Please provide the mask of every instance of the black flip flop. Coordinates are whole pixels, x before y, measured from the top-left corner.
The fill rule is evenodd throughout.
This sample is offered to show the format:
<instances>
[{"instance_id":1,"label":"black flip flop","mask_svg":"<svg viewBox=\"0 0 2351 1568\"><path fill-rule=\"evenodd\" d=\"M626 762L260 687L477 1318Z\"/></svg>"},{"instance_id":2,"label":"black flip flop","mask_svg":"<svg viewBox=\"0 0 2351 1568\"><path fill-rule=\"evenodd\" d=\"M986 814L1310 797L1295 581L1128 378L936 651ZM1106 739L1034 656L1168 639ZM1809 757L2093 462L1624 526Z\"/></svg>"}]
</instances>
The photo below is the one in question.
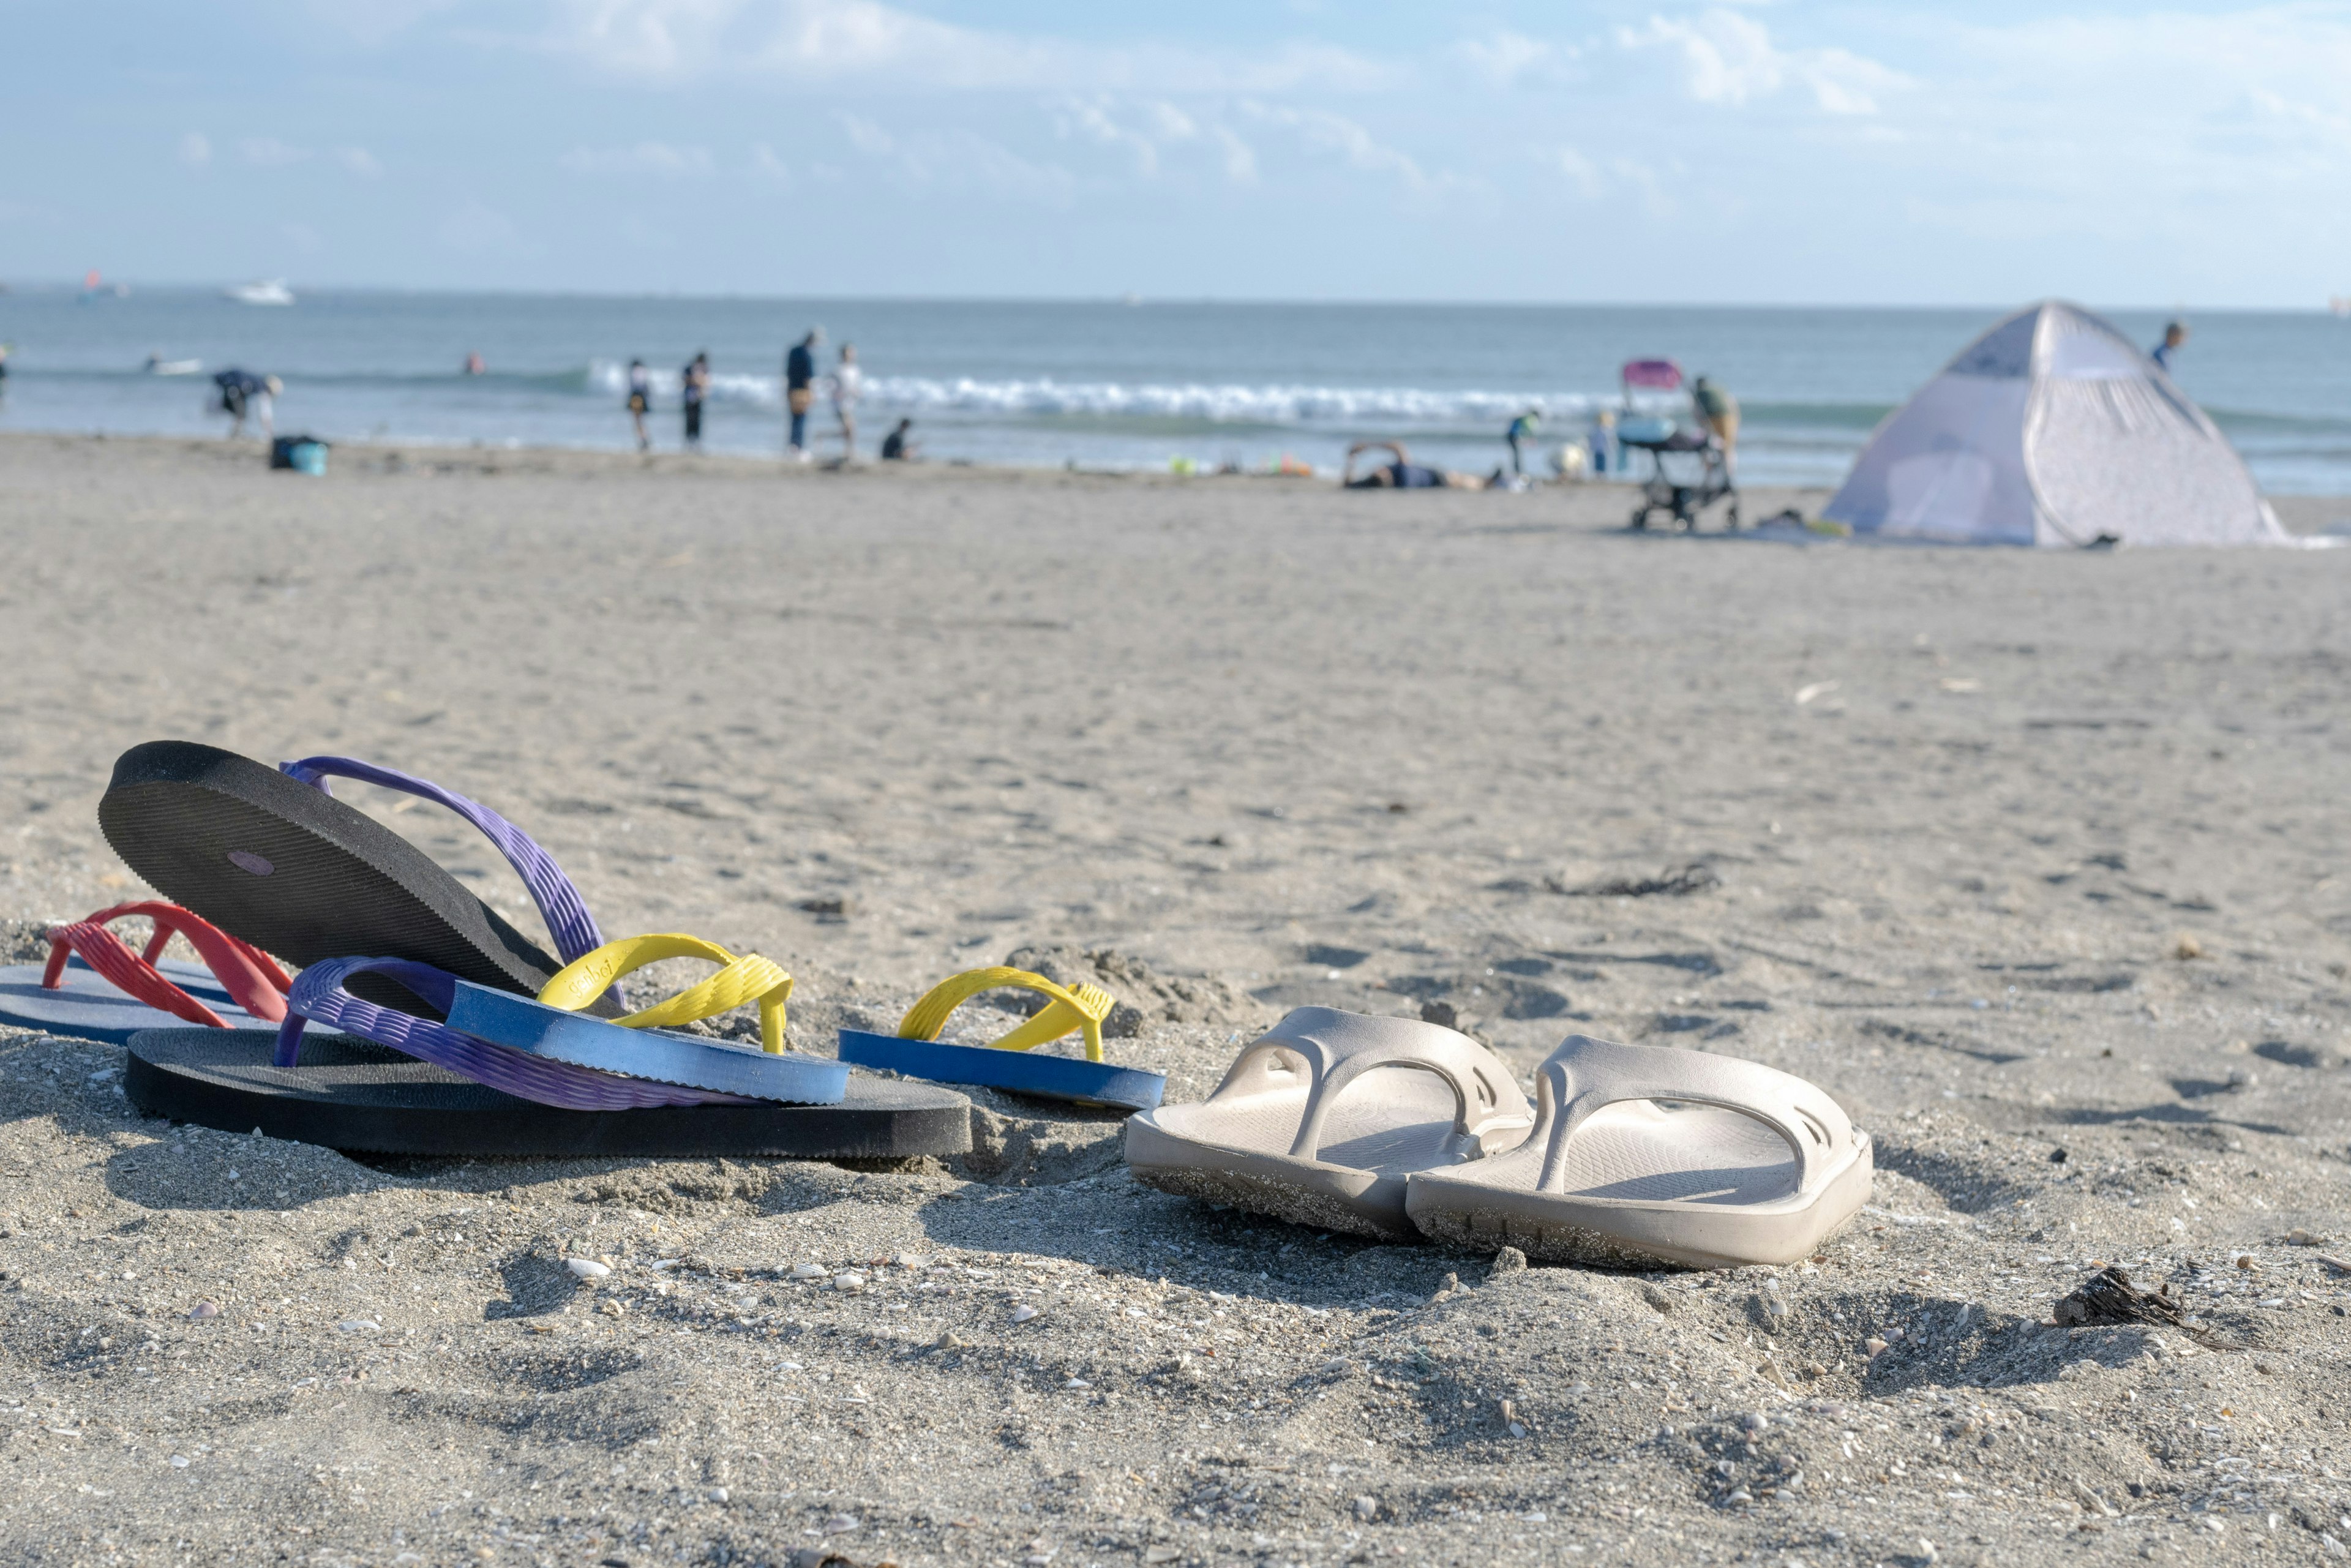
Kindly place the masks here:
<instances>
[{"instance_id":1,"label":"black flip flop","mask_svg":"<svg viewBox=\"0 0 2351 1568\"><path fill-rule=\"evenodd\" d=\"M590 1112L558 1109L507 1094L390 1049L340 1034L306 1039L299 1068L275 1067L270 1039L252 1032L188 1028L143 1030L131 1038L124 1083L129 1101L142 1111L233 1133L251 1132L355 1152L483 1156L604 1157L776 1156L810 1158L896 1158L964 1154L971 1147L969 1103L962 1094L919 1083L852 1075L845 1102L833 1105L740 1104Z\"/></svg>"},{"instance_id":2,"label":"black flip flop","mask_svg":"<svg viewBox=\"0 0 2351 1568\"><path fill-rule=\"evenodd\" d=\"M410 775L343 758L311 758L279 769L199 742L159 741L136 746L120 757L99 810L101 831L127 864L158 890L229 933L298 967L353 956L414 960L492 988L533 996L562 966L603 943L580 896L549 856L511 823L474 801ZM331 773L407 791L455 810L490 837L528 886L561 953L549 955L406 840L327 793L323 780ZM413 1000L391 979L371 974L371 1000L413 1009ZM608 994L590 1010L617 1017L618 998Z\"/></svg>"}]
</instances>

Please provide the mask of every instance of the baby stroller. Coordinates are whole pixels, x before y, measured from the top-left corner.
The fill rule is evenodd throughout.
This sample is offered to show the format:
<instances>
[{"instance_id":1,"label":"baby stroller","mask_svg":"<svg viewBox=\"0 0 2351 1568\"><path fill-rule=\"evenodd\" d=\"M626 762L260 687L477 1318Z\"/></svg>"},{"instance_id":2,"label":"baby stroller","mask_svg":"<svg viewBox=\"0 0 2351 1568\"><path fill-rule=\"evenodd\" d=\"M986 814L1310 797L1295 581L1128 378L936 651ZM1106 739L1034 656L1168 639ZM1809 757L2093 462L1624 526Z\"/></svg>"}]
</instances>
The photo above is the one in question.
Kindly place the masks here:
<instances>
[{"instance_id":1,"label":"baby stroller","mask_svg":"<svg viewBox=\"0 0 2351 1568\"><path fill-rule=\"evenodd\" d=\"M1649 474L1642 484L1642 500L1629 519L1632 529L1646 529L1653 513L1667 513L1687 531L1695 531L1703 510L1728 497L1727 527L1735 531L1740 526L1740 500L1721 442L1694 413L1686 419L1629 417L1618 425L1616 440L1623 448L1649 455ZM1635 386L1671 392L1683 387L1681 368L1672 360L1643 360L1625 362L1621 374L1628 412Z\"/></svg>"}]
</instances>

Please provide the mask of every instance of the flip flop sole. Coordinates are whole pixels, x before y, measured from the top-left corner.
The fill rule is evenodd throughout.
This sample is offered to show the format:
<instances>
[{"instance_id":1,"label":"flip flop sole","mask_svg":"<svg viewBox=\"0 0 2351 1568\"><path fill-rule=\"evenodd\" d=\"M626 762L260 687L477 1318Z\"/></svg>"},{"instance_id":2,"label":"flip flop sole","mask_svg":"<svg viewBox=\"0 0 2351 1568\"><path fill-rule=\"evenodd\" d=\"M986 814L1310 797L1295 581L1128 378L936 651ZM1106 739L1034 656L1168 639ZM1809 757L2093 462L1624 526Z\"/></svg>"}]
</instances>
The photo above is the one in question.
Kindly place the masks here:
<instances>
[{"instance_id":1,"label":"flip flop sole","mask_svg":"<svg viewBox=\"0 0 2351 1568\"><path fill-rule=\"evenodd\" d=\"M1127 1122L1123 1149L1130 1169L1140 1181L1162 1190L1210 1202L1221 1203L1301 1225L1393 1240L1419 1240L1421 1233L1405 1215L1405 1179L1363 1171L1310 1166L1282 1157L1196 1143L1166 1134L1146 1117Z\"/></svg>"},{"instance_id":2,"label":"flip flop sole","mask_svg":"<svg viewBox=\"0 0 2351 1568\"><path fill-rule=\"evenodd\" d=\"M247 758L198 743L165 741L136 746L120 758L99 810L101 830L121 859L159 892L240 938L298 967L355 955L413 959L496 989L536 993L560 966L410 842L326 793ZM354 993L386 1005L413 1008L415 1000L388 979L368 976Z\"/></svg>"},{"instance_id":3,"label":"flip flop sole","mask_svg":"<svg viewBox=\"0 0 2351 1568\"><path fill-rule=\"evenodd\" d=\"M965 1154L970 1147L969 1101L930 1085L854 1078L838 1106L729 1105L606 1112L563 1111L515 1098L394 1051L340 1034L305 1041L303 1066L287 1069L272 1065L274 1041L249 1032L184 1028L141 1031L129 1041L124 1084L129 1100L142 1112L240 1134L259 1127L266 1135L347 1150L386 1154L556 1157L679 1157L729 1155L815 1158L894 1158Z\"/></svg>"},{"instance_id":4,"label":"flip flop sole","mask_svg":"<svg viewBox=\"0 0 2351 1568\"><path fill-rule=\"evenodd\" d=\"M535 1055L626 1076L774 1101L824 1105L841 1103L851 1079L851 1063L797 1052L770 1053L759 1049L655 1029L632 1029L459 980L446 1022L454 1030Z\"/></svg>"},{"instance_id":5,"label":"flip flop sole","mask_svg":"<svg viewBox=\"0 0 2351 1568\"><path fill-rule=\"evenodd\" d=\"M135 1033L149 1029L189 1027L184 1019L128 996L77 960L69 960L61 986L54 990L42 988L42 966L0 967L0 1025L120 1044ZM215 979L199 966L167 962L157 967L168 977L236 1030L277 1030L277 1023L253 1018L229 1001Z\"/></svg>"},{"instance_id":6,"label":"flip flop sole","mask_svg":"<svg viewBox=\"0 0 2351 1568\"><path fill-rule=\"evenodd\" d=\"M840 1060L933 1082L979 1085L1040 1097L1132 1111L1148 1111L1160 1105L1165 1084L1165 1075L1119 1066L1034 1052L946 1044L845 1029L839 1031Z\"/></svg>"},{"instance_id":7,"label":"flip flop sole","mask_svg":"<svg viewBox=\"0 0 2351 1568\"><path fill-rule=\"evenodd\" d=\"M1802 1207L1686 1204L1656 1205L1566 1198L1462 1181L1413 1179L1406 1197L1410 1219L1427 1236L1452 1245L1488 1251L1507 1244L1518 1248L1532 1261L1642 1270L1666 1265L1692 1269L1719 1269L1794 1262L1808 1257L1848 1223L1868 1197L1875 1171L1871 1147L1863 1142L1853 1157Z\"/></svg>"}]
</instances>

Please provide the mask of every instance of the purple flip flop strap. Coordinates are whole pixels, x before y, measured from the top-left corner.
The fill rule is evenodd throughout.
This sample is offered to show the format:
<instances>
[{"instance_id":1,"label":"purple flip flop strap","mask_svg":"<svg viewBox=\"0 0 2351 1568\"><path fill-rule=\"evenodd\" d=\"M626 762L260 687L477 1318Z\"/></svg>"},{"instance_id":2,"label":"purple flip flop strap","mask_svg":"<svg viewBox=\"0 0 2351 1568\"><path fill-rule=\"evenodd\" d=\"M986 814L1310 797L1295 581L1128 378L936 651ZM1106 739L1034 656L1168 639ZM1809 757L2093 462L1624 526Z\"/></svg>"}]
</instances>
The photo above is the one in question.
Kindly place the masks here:
<instances>
[{"instance_id":1,"label":"purple flip flop strap","mask_svg":"<svg viewBox=\"0 0 2351 1568\"><path fill-rule=\"evenodd\" d=\"M579 892L552 858L525 832L496 812L469 799L413 775L345 757L316 756L278 764L279 770L331 796L328 776L339 776L412 794L452 810L481 831L502 853L529 890L563 962L568 965L605 944Z\"/></svg>"},{"instance_id":2,"label":"purple flip flop strap","mask_svg":"<svg viewBox=\"0 0 2351 1568\"><path fill-rule=\"evenodd\" d=\"M444 1013L454 1004L456 978L428 965L408 960L359 957L330 960L308 966L295 980L274 1053L274 1064L284 1069L298 1066L305 1020L309 1019L435 1065L506 1093L558 1108L584 1111L611 1111L718 1104L759 1104L761 1101L623 1076L566 1063L470 1037L434 1021L364 1000L343 988L348 978L360 973L382 973Z\"/></svg>"}]
</instances>

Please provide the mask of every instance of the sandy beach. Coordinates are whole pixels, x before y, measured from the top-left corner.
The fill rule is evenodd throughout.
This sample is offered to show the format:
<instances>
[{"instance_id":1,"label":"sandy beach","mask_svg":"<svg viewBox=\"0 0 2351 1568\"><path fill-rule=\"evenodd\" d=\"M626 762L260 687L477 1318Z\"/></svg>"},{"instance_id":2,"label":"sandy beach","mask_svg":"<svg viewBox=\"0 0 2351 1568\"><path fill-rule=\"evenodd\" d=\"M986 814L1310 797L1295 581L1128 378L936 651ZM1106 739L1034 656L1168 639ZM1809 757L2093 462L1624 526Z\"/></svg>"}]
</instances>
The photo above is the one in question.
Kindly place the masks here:
<instances>
[{"instance_id":1,"label":"sandy beach","mask_svg":"<svg viewBox=\"0 0 2351 1568\"><path fill-rule=\"evenodd\" d=\"M1142 1015L1114 1051L1198 1099L1251 1032L1301 1003L1413 1015L1441 1002L1523 1074L1569 1031L1750 1058L1818 1082L1876 1140L1872 1206L1809 1264L1714 1273L1612 1274L1320 1234L1150 1191L1123 1170L1118 1123L975 1091L971 1155L870 1170L792 1162L374 1161L138 1117L120 1092L120 1049L0 1030L0 1558L20 1563L1103 1564L2315 1563L2351 1552L2351 890L2341 780L2351 739L2351 551L1965 551L1626 534L1622 489L1346 494L1322 483L920 468L831 474L741 460L338 446L326 479L268 473L252 444L0 437L0 904L12 963L36 959L44 926L143 893L99 834L95 809L116 755L143 739L195 738L267 761L330 750L389 764L475 796L528 830L577 881L608 935L685 930L786 964L793 1042L827 1054L841 1025L881 1029L947 973L1013 958L1103 984ZM536 931L522 887L464 823L399 796L340 789ZM2108 1263L2185 1302L2193 1328L2054 1326L2053 1303ZM2283 498L2297 532L2351 518L2351 500ZM1753 492L1747 513L1819 509L1824 492Z\"/></svg>"}]
</instances>

